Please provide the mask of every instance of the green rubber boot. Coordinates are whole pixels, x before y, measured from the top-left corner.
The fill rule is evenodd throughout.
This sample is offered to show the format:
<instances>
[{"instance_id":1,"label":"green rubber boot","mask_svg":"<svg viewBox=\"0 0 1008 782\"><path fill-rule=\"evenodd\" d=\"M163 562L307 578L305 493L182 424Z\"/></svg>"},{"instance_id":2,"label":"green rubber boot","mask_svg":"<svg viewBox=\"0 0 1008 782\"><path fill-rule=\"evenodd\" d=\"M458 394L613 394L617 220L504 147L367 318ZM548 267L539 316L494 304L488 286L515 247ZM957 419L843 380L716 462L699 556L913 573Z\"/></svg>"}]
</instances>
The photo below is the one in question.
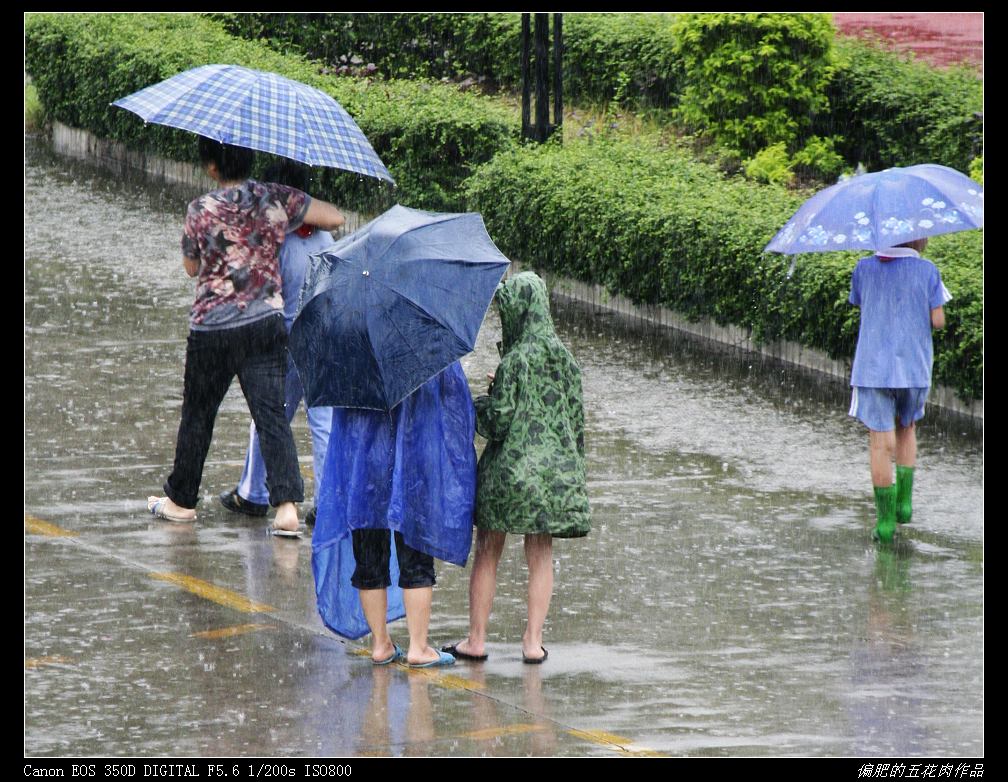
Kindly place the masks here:
<instances>
[{"instance_id":1,"label":"green rubber boot","mask_svg":"<svg viewBox=\"0 0 1008 782\"><path fill-rule=\"evenodd\" d=\"M898 524L905 524L910 522L912 515L912 496L914 468L896 464L896 520Z\"/></svg>"},{"instance_id":2,"label":"green rubber boot","mask_svg":"<svg viewBox=\"0 0 1008 782\"><path fill-rule=\"evenodd\" d=\"M886 487L874 487L874 492L877 515L877 523L873 534L873 538L884 543L892 542L896 526L896 487L891 485Z\"/></svg>"}]
</instances>

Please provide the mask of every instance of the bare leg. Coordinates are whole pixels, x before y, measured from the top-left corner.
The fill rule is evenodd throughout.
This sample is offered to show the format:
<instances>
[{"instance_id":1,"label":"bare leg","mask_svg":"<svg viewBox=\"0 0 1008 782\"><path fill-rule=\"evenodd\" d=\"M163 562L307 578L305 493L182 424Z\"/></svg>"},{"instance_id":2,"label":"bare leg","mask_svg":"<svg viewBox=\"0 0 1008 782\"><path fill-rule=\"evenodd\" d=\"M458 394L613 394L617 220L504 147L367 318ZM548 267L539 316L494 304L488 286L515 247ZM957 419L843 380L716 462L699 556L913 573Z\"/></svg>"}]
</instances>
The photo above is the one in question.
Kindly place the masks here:
<instances>
[{"instance_id":1,"label":"bare leg","mask_svg":"<svg viewBox=\"0 0 1008 782\"><path fill-rule=\"evenodd\" d=\"M394 652L394 647L386 626L387 608L387 594L385 588L366 590L358 590L359 597L364 614L372 633L372 661L379 661L388 659Z\"/></svg>"},{"instance_id":2,"label":"bare leg","mask_svg":"<svg viewBox=\"0 0 1008 782\"><path fill-rule=\"evenodd\" d=\"M502 554L506 539L506 533L481 529L477 529L476 550L469 584L469 607L470 625L468 638L455 646L458 650L467 654L478 656L485 654L485 644L489 619L495 594L498 565Z\"/></svg>"},{"instance_id":3,"label":"bare leg","mask_svg":"<svg viewBox=\"0 0 1008 782\"><path fill-rule=\"evenodd\" d=\"M439 652L428 645L428 633L431 611L433 588L429 587L403 588L403 597L410 640L406 661L410 664L419 664L432 661L439 658Z\"/></svg>"},{"instance_id":4,"label":"bare leg","mask_svg":"<svg viewBox=\"0 0 1008 782\"><path fill-rule=\"evenodd\" d=\"M896 439L893 431L885 432L869 430L870 446L870 461L872 484L876 487L887 487L893 485L893 471L892 462L896 448Z\"/></svg>"},{"instance_id":5,"label":"bare leg","mask_svg":"<svg viewBox=\"0 0 1008 782\"><path fill-rule=\"evenodd\" d=\"M524 537L524 546L529 575L528 588L528 612L527 625L523 638L523 654L529 658L539 658L543 656L543 627L548 611L552 595L554 579L552 556L552 536L548 534L529 534Z\"/></svg>"},{"instance_id":6,"label":"bare leg","mask_svg":"<svg viewBox=\"0 0 1008 782\"><path fill-rule=\"evenodd\" d=\"M898 423L895 432L895 451L896 463L901 466L914 467L916 462L917 448L915 429L915 424L911 423L908 427L902 427Z\"/></svg>"}]
</instances>

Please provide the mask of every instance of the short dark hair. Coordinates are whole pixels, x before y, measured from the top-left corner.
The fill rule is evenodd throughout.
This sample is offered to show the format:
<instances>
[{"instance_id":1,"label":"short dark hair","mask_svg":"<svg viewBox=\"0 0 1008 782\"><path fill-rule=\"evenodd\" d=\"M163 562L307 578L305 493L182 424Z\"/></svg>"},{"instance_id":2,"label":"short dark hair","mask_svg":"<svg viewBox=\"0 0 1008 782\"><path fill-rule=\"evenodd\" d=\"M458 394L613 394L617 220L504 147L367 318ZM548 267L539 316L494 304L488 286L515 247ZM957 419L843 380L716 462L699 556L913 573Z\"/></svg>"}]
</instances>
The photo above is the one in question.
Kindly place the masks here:
<instances>
[{"instance_id":1,"label":"short dark hair","mask_svg":"<svg viewBox=\"0 0 1008 782\"><path fill-rule=\"evenodd\" d=\"M305 192L308 190L311 177L311 171L309 167L291 159L283 158L271 164L263 173L262 180L292 187Z\"/></svg>"},{"instance_id":2,"label":"short dark hair","mask_svg":"<svg viewBox=\"0 0 1008 782\"><path fill-rule=\"evenodd\" d=\"M253 151L247 148L230 145L200 135L198 145L199 158L202 165L214 162L222 179L227 180L247 179L251 173L253 161Z\"/></svg>"}]
</instances>

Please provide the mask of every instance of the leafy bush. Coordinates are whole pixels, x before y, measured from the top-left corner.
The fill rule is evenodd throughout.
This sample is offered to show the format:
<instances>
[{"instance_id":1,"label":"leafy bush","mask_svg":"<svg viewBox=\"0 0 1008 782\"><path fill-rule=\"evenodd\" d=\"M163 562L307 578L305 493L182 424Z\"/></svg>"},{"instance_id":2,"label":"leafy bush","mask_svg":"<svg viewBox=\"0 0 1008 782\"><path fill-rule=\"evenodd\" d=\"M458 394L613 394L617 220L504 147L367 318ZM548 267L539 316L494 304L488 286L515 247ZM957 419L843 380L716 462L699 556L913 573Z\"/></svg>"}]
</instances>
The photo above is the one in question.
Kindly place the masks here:
<instances>
[{"instance_id":1,"label":"leafy bush","mask_svg":"<svg viewBox=\"0 0 1008 782\"><path fill-rule=\"evenodd\" d=\"M653 108L666 109L677 105L684 75L680 59L675 51L673 33L676 17L670 14L565 14L563 20L564 45L566 50L564 84L573 100L611 102L639 109Z\"/></svg>"},{"instance_id":2,"label":"leafy bush","mask_svg":"<svg viewBox=\"0 0 1008 782\"><path fill-rule=\"evenodd\" d=\"M754 180L772 184L787 185L793 180L793 174L791 169L792 163L789 157L784 143L780 142L764 149L759 152L752 158L746 161L744 165L746 176Z\"/></svg>"},{"instance_id":3,"label":"leafy bush","mask_svg":"<svg viewBox=\"0 0 1008 782\"><path fill-rule=\"evenodd\" d=\"M372 68L384 78L459 79L474 73L496 83L513 84L519 76L518 48L520 17L515 14L375 13L227 13L207 15L221 21L230 32L245 38L264 41L280 51L295 51L324 62L339 72L350 73Z\"/></svg>"},{"instance_id":4,"label":"leafy bush","mask_svg":"<svg viewBox=\"0 0 1008 782\"><path fill-rule=\"evenodd\" d=\"M982 185L984 180L984 161L983 154L971 161L969 168L969 176L977 182Z\"/></svg>"},{"instance_id":5,"label":"leafy bush","mask_svg":"<svg viewBox=\"0 0 1008 782\"><path fill-rule=\"evenodd\" d=\"M25 25L26 68L37 84L46 117L167 157L195 162L194 134L156 125L146 126L135 114L110 106L111 101L192 67L213 62L229 62L278 73L316 87L333 96L353 116L391 172L399 187L394 192L385 184L328 168L319 175L322 196L351 209L375 212L397 201L414 207L449 210L461 208L460 185L474 167L517 140L518 128L512 111L494 101L462 93L448 85L424 85L398 80L376 82L328 75L303 57L279 53L260 43L233 38L217 21L189 14L27 14Z\"/></svg>"},{"instance_id":6,"label":"leafy bush","mask_svg":"<svg viewBox=\"0 0 1008 782\"><path fill-rule=\"evenodd\" d=\"M33 132L39 129L42 125L42 109L38 96L37 89L33 83L26 83L24 91L25 121L25 132Z\"/></svg>"},{"instance_id":7,"label":"leafy bush","mask_svg":"<svg viewBox=\"0 0 1008 782\"><path fill-rule=\"evenodd\" d=\"M467 77L513 89L520 87L520 13L469 13L313 14L253 13L249 14L215 14L231 32L244 37L263 40L282 51L296 50L325 62L338 71L351 72L372 68L382 76L459 80ZM666 14L575 13L563 15L564 67L564 96L568 100L615 102L641 107L668 107L676 103L682 71L672 45L673 16Z\"/></svg>"},{"instance_id":8,"label":"leafy bush","mask_svg":"<svg viewBox=\"0 0 1008 782\"><path fill-rule=\"evenodd\" d=\"M845 162L843 158L836 150L836 145L842 142L842 138L836 137L822 138L818 136L811 136L802 148L791 157L797 174L804 178L830 182L835 181L845 169Z\"/></svg>"},{"instance_id":9,"label":"leafy bush","mask_svg":"<svg viewBox=\"0 0 1008 782\"><path fill-rule=\"evenodd\" d=\"M934 377L955 388L965 398L983 399L983 234L980 230L937 236L930 240L924 255L936 263L953 298L945 307L947 327L934 333L935 347Z\"/></svg>"},{"instance_id":10,"label":"leafy bush","mask_svg":"<svg viewBox=\"0 0 1008 782\"><path fill-rule=\"evenodd\" d=\"M870 171L924 163L938 163L966 172L970 162L982 149L983 84L976 73L967 68L940 69L883 48L878 43L838 38L834 45L835 68L826 89L831 110L816 116L813 130L821 135L843 135L837 149L851 165L861 161Z\"/></svg>"},{"instance_id":11,"label":"leafy bush","mask_svg":"<svg viewBox=\"0 0 1008 782\"><path fill-rule=\"evenodd\" d=\"M675 47L685 69L685 83L677 115L689 126L707 130L718 140L749 155L780 142L792 147L806 136L814 115L828 108L823 90L830 76L830 48L834 32L829 17L819 14L746 13L701 13L681 15L673 31Z\"/></svg>"},{"instance_id":12,"label":"leafy bush","mask_svg":"<svg viewBox=\"0 0 1008 782\"><path fill-rule=\"evenodd\" d=\"M939 70L866 42L835 37L828 17L821 14L720 14L575 13L564 15L564 95L568 104L612 101L637 110L677 110L674 116L747 158L776 143L785 142L795 173L802 179L834 180L844 168L863 163L869 170L934 161L965 171L969 161L980 152L982 82L968 69ZM470 80L516 89L520 82L520 13L460 13L312 14L249 13L216 15L236 34L264 41L283 52L297 51L325 61L334 72L431 79Z\"/></svg>"},{"instance_id":13,"label":"leafy bush","mask_svg":"<svg viewBox=\"0 0 1008 782\"><path fill-rule=\"evenodd\" d=\"M467 183L469 207L482 212L489 231L504 253L523 263L603 286L638 303L661 304L693 318L710 317L722 325L730 323L749 328L755 341L788 339L827 351L834 358L852 358L856 342L859 312L847 303L851 272L861 253L828 253L799 256L794 276L787 278L791 258L761 250L808 195L721 176L714 167L697 162L678 150L662 148L654 139L595 138L501 153L479 169ZM936 338L935 382L951 385L967 398L982 397L982 236L976 232L936 238L926 254L938 264L955 299L947 306L949 327Z\"/></svg>"}]
</instances>

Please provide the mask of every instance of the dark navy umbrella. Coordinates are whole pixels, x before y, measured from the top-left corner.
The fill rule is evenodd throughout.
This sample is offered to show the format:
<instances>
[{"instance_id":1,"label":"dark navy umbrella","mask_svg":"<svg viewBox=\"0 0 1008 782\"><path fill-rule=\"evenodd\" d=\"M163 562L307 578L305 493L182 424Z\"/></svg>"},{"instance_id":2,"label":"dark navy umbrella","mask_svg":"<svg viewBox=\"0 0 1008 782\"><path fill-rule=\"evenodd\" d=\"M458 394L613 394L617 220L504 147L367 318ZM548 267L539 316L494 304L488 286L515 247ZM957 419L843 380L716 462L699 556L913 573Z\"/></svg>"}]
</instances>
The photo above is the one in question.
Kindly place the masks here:
<instances>
[{"instance_id":1,"label":"dark navy umbrella","mask_svg":"<svg viewBox=\"0 0 1008 782\"><path fill-rule=\"evenodd\" d=\"M916 239L983 227L983 187L954 169L934 164L924 164L903 168L893 168L849 178L818 193L803 204L764 250L788 254L862 249L878 250Z\"/></svg>"},{"instance_id":2,"label":"dark navy umbrella","mask_svg":"<svg viewBox=\"0 0 1008 782\"><path fill-rule=\"evenodd\" d=\"M492 243L479 213L427 213L397 205L333 246L313 256L301 294L299 312L291 329L289 346L303 384L307 406L355 407L388 411L433 376L474 349L476 338L497 286L510 262Z\"/></svg>"}]
</instances>

